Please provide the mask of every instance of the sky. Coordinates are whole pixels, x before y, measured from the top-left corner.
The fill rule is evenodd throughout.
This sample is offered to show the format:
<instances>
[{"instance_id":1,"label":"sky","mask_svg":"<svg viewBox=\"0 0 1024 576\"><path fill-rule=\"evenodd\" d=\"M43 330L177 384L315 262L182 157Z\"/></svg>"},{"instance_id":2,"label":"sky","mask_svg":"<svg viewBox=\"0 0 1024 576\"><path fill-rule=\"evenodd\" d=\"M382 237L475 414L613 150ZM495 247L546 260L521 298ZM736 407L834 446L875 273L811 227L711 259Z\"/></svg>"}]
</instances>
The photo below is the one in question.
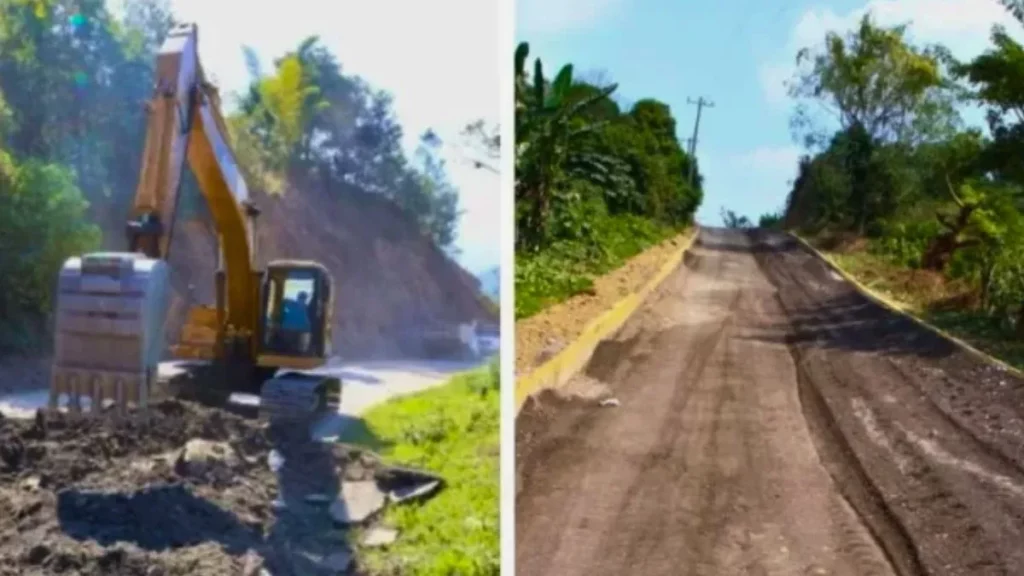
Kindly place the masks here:
<instances>
[{"instance_id":1,"label":"sky","mask_svg":"<svg viewBox=\"0 0 1024 576\"><path fill-rule=\"evenodd\" d=\"M338 57L344 73L361 76L374 87L393 95L393 107L405 133L405 145L410 158L420 135L429 128L450 144L459 144L462 127L479 118L493 125L500 121L500 72L507 59L499 48L499 0L433 0L429 3L404 0L289 0L285 3L232 0L169 0L175 17L198 24L200 58L209 77L218 85L227 102L231 93L240 93L250 81L241 47L250 46L260 56L264 70L273 70L273 61L312 35L319 35L322 41ZM469 153L464 146L449 145L442 150L451 180L460 192L461 217L456 241L461 265L475 273L497 266L500 261L500 175L472 167L466 160ZM127 0L108 0L115 11Z\"/></svg>"},{"instance_id":2,"label":"sky","mask_svg":"<svg viewBox=\"0 0 1024 576\"><path fill-rule=\"evenodd\" d=\"M844 0L829 1L776 0L517 0L516 41L529 41L531 59L539 55L549 75L563 64L573 62L576 74L594 74L619 84L618 98L627 103L651 96L670 105L682 143L693 134L696 106L687 103L703 96L715 104L703 110L698 137L697 157L705 180L705 198L696 218L704 225L719 225L722 206L756 222L759 215L782 209L803 148L795 143L789 125L793 107L783 83L795 73L795 57L800 48L820 45L828 31L849 31L866 11L873 13L878 23L888 26L912 22L909 35L914 42L945 44L958 58L966 59L987 49L993 23L1002 23L1012 32L1021 28L995 0ZM967 120L980 121L980 114L969 114Z\"/></svg>"}]
</instances>

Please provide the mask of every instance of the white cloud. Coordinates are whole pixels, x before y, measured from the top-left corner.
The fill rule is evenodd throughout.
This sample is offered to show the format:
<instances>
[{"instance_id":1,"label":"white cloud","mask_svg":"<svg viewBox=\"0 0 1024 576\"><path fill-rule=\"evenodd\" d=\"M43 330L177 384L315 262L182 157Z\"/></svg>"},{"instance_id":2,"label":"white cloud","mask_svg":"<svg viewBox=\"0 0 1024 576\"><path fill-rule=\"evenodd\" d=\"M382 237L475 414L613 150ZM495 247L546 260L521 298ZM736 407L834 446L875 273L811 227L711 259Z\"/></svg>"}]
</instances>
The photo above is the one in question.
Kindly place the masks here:
<instances>
[{"instance_id":1,"label":"white cloud","mask_svg":"<svg viewBox=\"0 0 1024 576\"><path fill-rule=\"evenodd\" d=\"M428 3L403 0L289 0L283 13L281 3L232 0L170 0L175 16L198 24L200 53L206 70L225 95L243 90L249 80L241 46L254 47L268 70L274 60L314 34L337 56L345 73L360 75L375 87L393 94L395 111L406 133L405 143L410 152L422 131L432 127L443 140L458 141L461 128L479 117L494 125L500 121L500 72L507 63L499 43L499 2L495 0L436 0ZM499 262L499 176L478 171L449 153L449 175L460 189L464 215L460 223L459 243L466 266L478 267Z\"/></svg>"},{"instance_id":2,"label":"white cloud","mask_svg":"<svg viewBox=\"0 0 1024 576\"><path fill-rule=\"evenodd\" d=\"M888 26L910 23L907 36L917 43L942 43L958 58L969 58L983 51L989 44L989 38L993 24L1003 24L1013 32L1021 27L996 0L871 0L860 7L840 15L830 8L816 7L805 11L791 32L784 51L776 60L763 64L759 72L765 99L776 109L786 107L789 101L779 96L785 94L784 81L791 78L795 70L795 54L802 48L820 45L828 31L851 31L865 13L871 12L878 24Z\"/></svg>"},{"instance_id":3,"label":"white cloud","mask_svg":"<svg viewBox=\"0 0 1024 576\"><path fill-rule=\"evenodd\" d=\"M625 5L624 0L517 0L516 5L516 18L517 36L529 38L535 35L560 33L589 28L610 17L621 7Z\"/></svg>"}]
</instances>

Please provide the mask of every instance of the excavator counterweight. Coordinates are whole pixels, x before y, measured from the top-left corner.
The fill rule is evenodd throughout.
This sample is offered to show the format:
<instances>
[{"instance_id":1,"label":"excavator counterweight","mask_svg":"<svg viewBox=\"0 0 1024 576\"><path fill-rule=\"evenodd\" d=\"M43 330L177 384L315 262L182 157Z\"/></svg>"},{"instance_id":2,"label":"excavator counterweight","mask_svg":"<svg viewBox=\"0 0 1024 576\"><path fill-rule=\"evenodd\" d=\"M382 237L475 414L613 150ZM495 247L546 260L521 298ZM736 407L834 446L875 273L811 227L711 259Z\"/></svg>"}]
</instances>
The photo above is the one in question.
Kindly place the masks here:
<instances>
[{"instance_id":1,"label":"excavator counterweight","mask_svg":"<svg viewBox=\"0 0 1024 576\"><path fill-rule=\"evenodd\" d=\"M304 419L338 407L342 383L336 378L310 372L330 357L334 283L328 269L313 261L275 260L260 269L257 258L255 225L260 212L253 203L230 144L216 89L206 81L198 58L196 25L186 23L173 28L158 53L153 95L147 108L147 131L138 187L127 226L128 251L96 253L70 258L61 269L56 305L55 353L49 406L73 410L96 409L111 403L120 411L131 405L144 408L152 398L168 393L225 407L233 394L260 395L259 412L272 419ZM195 176L215 227L219 254L214 281L216 303L189 309L180 340L170 347L172 357L180 361L172 383L161 380L160 362L165 346L164 332L170 299L168 255L170 251L182 173L187 163Z\"/></svg>"}]
</instances>

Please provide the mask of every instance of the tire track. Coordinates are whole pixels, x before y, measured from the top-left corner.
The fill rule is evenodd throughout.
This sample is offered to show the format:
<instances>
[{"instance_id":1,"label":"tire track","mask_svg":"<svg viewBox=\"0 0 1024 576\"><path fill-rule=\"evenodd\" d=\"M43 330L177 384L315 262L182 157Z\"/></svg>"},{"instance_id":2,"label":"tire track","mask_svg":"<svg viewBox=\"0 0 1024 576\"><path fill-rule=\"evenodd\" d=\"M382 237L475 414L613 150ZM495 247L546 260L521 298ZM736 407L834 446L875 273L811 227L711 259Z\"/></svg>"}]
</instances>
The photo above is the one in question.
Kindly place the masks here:
<instances>
[{"instance_id":1,"label":"tire track","mask_svg":"<svg viewBox=\"0 0 1024 576\"><path fill-rule=\"evenodd\" d=\"M797 574L886 575L895 573L852 508L848 507L819 460L802 413L796 367L786 343L760 344L749 334L786 332L772 321L785 316L773 288L753 257L755 247L744 234L704 232L682 266L659 293L592 359L589 376L603 375L622 406L611 409L550 397L525 406L517 423L517 442L527 438L531 445L516 469L527 470L517 496L517 566L520 574L583 575L623 574L678 575L757 574L787 576Z\"/></svg>"}]
</instances>

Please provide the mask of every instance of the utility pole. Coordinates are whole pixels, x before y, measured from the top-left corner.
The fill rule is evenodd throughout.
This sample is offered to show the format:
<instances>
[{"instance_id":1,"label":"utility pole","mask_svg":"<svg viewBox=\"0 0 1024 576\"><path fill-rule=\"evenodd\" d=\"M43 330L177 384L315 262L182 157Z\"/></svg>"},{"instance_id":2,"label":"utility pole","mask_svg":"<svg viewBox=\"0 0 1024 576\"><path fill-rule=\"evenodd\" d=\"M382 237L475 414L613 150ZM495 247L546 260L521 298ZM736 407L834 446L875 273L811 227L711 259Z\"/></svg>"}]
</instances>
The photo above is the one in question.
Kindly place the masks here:
<instances>
[{"instance_id":1,"label":"utility pole","mask_svg":"<svg viewBox=\"0 0 1024 576\"><path fill-rule=\"evenodd\" d=\"M693 187L695 174L696 162L696 151L698 139L698 134L702 110L705 106L713 108L715 103L703 97L699 97L696 101L688 98L688 104L695 104L697 107L697 112L694 130L692 139L688 139L690 146L689 152L690 158L690 163L689 180L691 187Z\"/></svg>"}]
</instances>

